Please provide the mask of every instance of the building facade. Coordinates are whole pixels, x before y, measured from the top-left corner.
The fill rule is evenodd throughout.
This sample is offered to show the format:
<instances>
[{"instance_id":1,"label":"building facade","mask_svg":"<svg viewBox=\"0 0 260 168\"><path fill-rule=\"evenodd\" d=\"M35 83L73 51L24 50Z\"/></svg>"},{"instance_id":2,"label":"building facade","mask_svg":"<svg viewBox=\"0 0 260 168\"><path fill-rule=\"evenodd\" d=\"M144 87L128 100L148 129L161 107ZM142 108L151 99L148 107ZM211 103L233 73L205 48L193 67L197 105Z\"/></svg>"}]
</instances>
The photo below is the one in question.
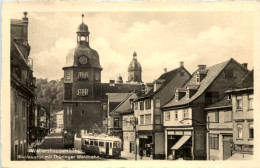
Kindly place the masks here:
<instances>
[{"instance_id":1,"label":"building facade","mask_svg":"<svg viewBox=\"0 0 260 168\"><path fill-rule=\"evenodd\" d=\"M206 151L207 149L206 136L207 128L206 113L204 112L204 108L215 102L225 95L226 90L232 87L244 77L248 72L247 68L244 67L232 58L228 61L208 67L205 65L199 65L199 68L193 74L189 81L185 85L180 88L176 88L173 98L162 108L164 112L165 147L166 155L172 155L175 159L179 158L197 160L203 160L207 159Z\"/></svg>"},{"instance_id":2,"label":"building facade","mask_svg":"<svg viewBox=\"0 0 260 168\"><path fill-rule=\"evenodd\" d=\"M165 153L164 142L163 119L163 114L160 108L171 99L174 88L182 86L190 77L190 73L184 68L183 62L181 62L180 67L171 71L163 73L158 79L153 82L153 85L147 84L146 93L142 95L137 99L135 101L135 105L134 114L137 119L138 117L138 123L137 127L138 135L138 145L143 151L145 156L153 156L154 159L160 159L165 158Z\"/></svg>"},{"instance_id":3,"label":"building facade","mask_svg":"<svg viewBox=\"0 0 260 168\"><path fill-rule=\"evenodd\" d=\"M64 128L64 124L63 119L64 119L63 114L64 114L64 110L57 112L56 115L56 128L63 129Z\"/></svg>"},{"instance_id":4,"label":"building facade","mask_svg":"<svg viewBox=\"0 0 260 168\"><path fill-rule=\"evenodd\" d=\"M253 70L249 73L248 73L246 77L239 83L234 88L227 91L228 94L231 94L232 98L233 120L233 150L236 155L241 155L241 159L245 158L245 154L248 158L252 158L253 153L254 145L254 119L253 115L254 111L254 94L253 79L254 75Z\"/></svg>"},{"instance_id":5,"label":"building facade","mask_svg":"<svg viewBox=\"0 0 260 168\"><path fill-rule=\"evenodd\" d=\"M226 160L232 156L232 148L233 136L232 105L232 101L230 95L226 95L226 96L220 99L220 100L206 108L205 109L206 114L207 112L208 125L207 142L208 146L207 151L207 156L208 156L207 160Z\"/></svg>"},{"instance_id":6,"label":"building facade","mask_svg":"<svg viewBox=\"0 0 260 168\"><path fill-rule=\"evenodd\" d=\"M27 154L27 148L29 143L30 135L34 132L30 131L35 127L35 116L36 118L35 109L35 79L33 76L33 68L32 59L28 58L30 51L30 46L28 42L28 19L27 14L28 13L24 12L24 17L20 20L11 20L11 40L10 38L11 45L10 56L11 68L11 72L10 76L11 80L11 98L10 96L11 104L11 114L10 112L11 120L11 160L18 160L19 155L24 156Z\"/></svg>"},{"instance_id":7,"label":"building facade","mask_svg":"<svg viewBox=\"0 0 260 168\"><path fill-rule=\"evenodd\" d=\"M78 27L76 34L77 34L77 46L71 50L69 52L66 58L66 63L63 68L64 72L64 97L63 101L64 113L64 128L66 133L66 137L73 139L73 135L76 133L80 134L81 130L86 130L89 132L96 130L97 125L102 126L104 120L107 122L107 108L108 98L107 93L129 93L135 91L137 92L142 90L142 86L139 82L126 84L121 80L117 84L113 79L108 83L101 83L101 74L102 68L99 61L99 57L98 52L90 47L89 38L90 33L87 25L83 21ZM69 140L68 142L74 143Z\"/></svg>"}]
</instances>

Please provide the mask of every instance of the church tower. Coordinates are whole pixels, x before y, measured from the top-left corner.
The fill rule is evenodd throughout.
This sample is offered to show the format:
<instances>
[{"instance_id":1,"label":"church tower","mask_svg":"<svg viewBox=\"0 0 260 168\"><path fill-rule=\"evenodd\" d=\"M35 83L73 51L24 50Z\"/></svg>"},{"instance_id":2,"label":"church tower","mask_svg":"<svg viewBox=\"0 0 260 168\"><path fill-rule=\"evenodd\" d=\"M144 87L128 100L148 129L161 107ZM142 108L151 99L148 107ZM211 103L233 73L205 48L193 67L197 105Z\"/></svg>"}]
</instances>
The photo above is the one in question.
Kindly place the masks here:
<instances>
[{"instance_id":1,"label":"church tower","mask_svg":"<svg viewBox=\"0 0 260 168\"><path fill-rule=\"evenodd\" d=\"M133 58L130 64L129 63L128 72L128 79L127 83L134 83L138 84L143 83L142 80L142 68L140 63L138 62L137 58L137 54L135 51L133 54Z\"/></svg>"},{"instance_id":2,"label":"church tower","mask_svg":"<svg viewBox=\"0 0 260 168\"><path fill-rule=\"evenodd\" d=\"M101 75L102 67L100 66L99 57L98 53L90 47L89 40L89 35L90 33L87 25L83 21L84 14L82 17L82 23L78 26L76 34L77 34L77 46L71 50L69 52L66 58L66 63L63 68L64 72L64 96L63 103L65 108L64 111L64 123L65 129L82 130L89 130L97 122L102 120L101 99L102 86L101 85Z\"/></svg>"}]
</instances>

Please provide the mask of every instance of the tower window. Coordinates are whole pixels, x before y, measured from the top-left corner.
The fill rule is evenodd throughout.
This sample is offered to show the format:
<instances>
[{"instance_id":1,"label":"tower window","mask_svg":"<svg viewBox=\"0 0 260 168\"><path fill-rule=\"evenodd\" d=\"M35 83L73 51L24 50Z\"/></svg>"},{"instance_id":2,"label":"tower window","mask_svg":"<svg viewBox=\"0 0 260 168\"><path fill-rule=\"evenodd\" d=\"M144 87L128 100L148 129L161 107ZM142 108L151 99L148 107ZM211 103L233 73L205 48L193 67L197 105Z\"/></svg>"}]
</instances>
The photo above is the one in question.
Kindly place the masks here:
<instances>
[{"instance_id":1,"label":"tower window","mask_svg":"<svg viewBox=\"0 0 260 168\"><path fill-rule=\"evenodd\" d=\"M85 39L85 36L81 36L80 39L80 41L85 41L86 37Z\"/></svg>"},{"instance_id":2,"label":"tower window","mask_svg":"<svg viewBox=\"0 0 260 168\"><path fill-rule=\"evenodd\" d=\"M66 76L66 80L70 80L71 78L70 74L68 73Z\"/></svg>"},{"instance_id":3,"label":"tower window","mask_svg":"<svg viewBox=\"0 0 260 168\"><path fill-rule=\"evenodd\" d=\"M87 96L88 94L88 89L78 89L78 94L76 95L83 96Z\"/></svg>"},{"instance_id":4,"label":"tower window","mask_svg":"<svg viewBox=\"0 0 260 168\"><path fill-rule=\"evenodd\" d=\"M100 79L99 73L96 73L95 76L95 80L98 81L99 81L99 77Z\"/></svg>"},{"instance_id":5,"label":"tower window","mask_svg":"<svg viewBox=\"0 0 260 168\"><path fill-rule=\"evenodd\" d=\"M88 72L78 72L78 79L88 79Z\"/></svg>"}]
</instances>

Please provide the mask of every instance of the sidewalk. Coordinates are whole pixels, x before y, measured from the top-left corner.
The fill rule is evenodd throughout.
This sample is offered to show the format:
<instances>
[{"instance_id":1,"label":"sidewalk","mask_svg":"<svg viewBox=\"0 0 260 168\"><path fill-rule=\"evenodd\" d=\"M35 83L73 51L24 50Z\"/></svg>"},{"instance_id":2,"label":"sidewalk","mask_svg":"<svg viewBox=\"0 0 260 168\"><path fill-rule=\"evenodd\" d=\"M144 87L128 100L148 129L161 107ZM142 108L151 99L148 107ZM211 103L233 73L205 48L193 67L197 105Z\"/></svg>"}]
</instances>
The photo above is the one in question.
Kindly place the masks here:
<instances>
[{"instance_id":1,"label":"sidewalk","mask_svg":"<svg viewBox=\"0 0 260 168\"><path fill-rule=\"evenodd\" d=\"M121 151L121 156L122 158L126 158L128 160L135 160L135 154L134 153L130 153L125 151ZM147 156L142 157L142 159L140 159L140 157L138 153L137 156L137 160L148 160L153 160L152 155L149 157L145 157Z\"/></svg>"}]
</instances>

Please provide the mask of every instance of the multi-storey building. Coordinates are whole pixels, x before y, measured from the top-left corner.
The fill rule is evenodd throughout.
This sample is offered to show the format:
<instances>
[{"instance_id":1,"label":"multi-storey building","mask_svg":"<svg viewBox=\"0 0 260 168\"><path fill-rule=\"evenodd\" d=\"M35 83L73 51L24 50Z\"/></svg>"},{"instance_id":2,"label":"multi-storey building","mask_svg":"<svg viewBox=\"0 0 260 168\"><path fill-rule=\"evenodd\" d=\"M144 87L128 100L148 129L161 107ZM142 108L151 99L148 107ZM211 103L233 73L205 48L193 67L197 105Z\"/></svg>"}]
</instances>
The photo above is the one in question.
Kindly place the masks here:
<instances>
[{"instance_id":1,"label":"multi-storey building","mask_svg":"<svg viewBox=\"0 0 260 168\"><path fill-rule=\"evenodd\" d=\"M108 98L106 93L129 93L134 91L141 91L143 86L139 83L131 84L122 83L122 79L118 84L113 79L108 83L101 83L101 74L102 68L99 61L99 56L97 51L93 50L90 46L89 35L90 33L87 25L82 21L77 30L77 46L69 52L66 58L66 64L63 68L64 72L64 98L63 102L64 108L64 127L66 131L71 137L76 132L80 133L80 130L87 130L88 132L93 131L93 126L102 123L103 119L106 118L107 110L107 102Z\"/></svg>"},{"instance_id":2,"label":"multi-storey building","mask_svg":"<svg viewBox=\"0 0 260 168\"><path fill-rule=\"evenodd\" d=\"M254 147L254 119L253 115L254 111L254 105L253 107L254 97L253 77L254 73L253 70L249 73L248 73L246 77L240 82L234 88L227 91L228 94L231 94L232 98L233 121L233 149L235 154L234 157L239 157L240 154L242 160L243 159L252 158L253 151Z\"/></svg>"},{"instance_id":3,"label":"multi-storey building","mask_svg":"<svg viewBox=\"0 0 260 168\"><path fill-rule=\"evenodd\" d=\"M122 139L122 119L118 113L114 113L115 108L119 105L128 97L130 93L107 93L108 98L107 109L107 122L108 120L107 126L108 130L108 134L115 136L116 136Z\"/></svg>"},{"instance_id":4,"label":"multi-storey building","mask_svg":"<svg viewBox=\"0 0 260 168\"><path fill-rule=\"evenodd\" d=\"M110 134L115 135L116 135L122 139L122 149L125 151L129 152L133 152L134 150L134 141L135 137L133 127L134 122L133 117L133 100L138 98L137 94L133 92L129 93L128 93L126 97L114 108L110 114L110 116L111 126L109 127L110 133Z\"/></svg>"},{"instance_id":5,"label":"multi-storey building","mask_svg":"<svg viewBox=\"0 0 260 168\"><path fill-rule=\"evenodd\" d=\"M11 120L11 160L17 160L19 155L27 155L27 147L29 142L29 138L32 131L31 131L35 125L35 79L33 76L33 70L32 59L28 58L30 51L30 46L28 42L28 19L27 14L28 13L24 12L24 17L20 20L11 20L11 35L10 44L11 48L10 52L11 72L10 76L11 80L11 114L10 112Z\"/></svg>"},{"instance_id":6,"label":"multi-storey building","mask_svg":"<svg viewBox=\"0 0 260 168\"><path fill-rule=\"evenodd\" d=\"M231 155L232 157L232 149L233 131L232 110L232 104L231 97L230 95L226 95L218 101L207 107L205 110L207 114L208 128L207 144L208 144L207 152L207 156L208 156L207 160L227 160Z\"/></svg>"},{"instance_id":7,"label":"multi-storey building","mask_svg":"<svg viewBox=\"0 0 260 168\"><path fill-rule=\"evenodd\" d=\"M189 81L188 81L181 87L176 89L173 97L162 109L164 113L165 146L166 156L172 154L176 158L202 160L206 159L206 151L207 147L206 140L206 115L204 111L204 108L211 104L216 102L220 98L224 96L226 90L233 86L243 78L248 72L247 68L246 68L233 59L228 61L208 67L205 65L199 65L199 68L193 74Z\"/></svg>"},{"instance_id":8,"label":"multi-storey building","mask_svg":"<svg viewBox=\"0 0 260 168\"><path fill-rule=\"evenodd\" d=\"M63 129L64 128L63 117L64 110L57 112L56 115L56 128L61 129Z\"/></svg>"},{"instance_id":9,"label":"multi-storey building","mask_svg":"<svg viewBox=\"0 0 260 168\"><path fill-rule=\"evenodd\" d=\"M167 72L167 69L152 85L147 83L146 93L141 96L135 100L135 107L134 114L138 121L137 129L138 133L138 139L139 147L144 151L144 156L148 156L152 155L154 159L164 158L165 151L164 147L164 143L163 120L163 114L160 108L167 102L171 99L173 93L175 88L181 86L190 78L190 74L184 67L183 62L181 62L180 67L171 71Z\"/></svg>"}]
</instances>

